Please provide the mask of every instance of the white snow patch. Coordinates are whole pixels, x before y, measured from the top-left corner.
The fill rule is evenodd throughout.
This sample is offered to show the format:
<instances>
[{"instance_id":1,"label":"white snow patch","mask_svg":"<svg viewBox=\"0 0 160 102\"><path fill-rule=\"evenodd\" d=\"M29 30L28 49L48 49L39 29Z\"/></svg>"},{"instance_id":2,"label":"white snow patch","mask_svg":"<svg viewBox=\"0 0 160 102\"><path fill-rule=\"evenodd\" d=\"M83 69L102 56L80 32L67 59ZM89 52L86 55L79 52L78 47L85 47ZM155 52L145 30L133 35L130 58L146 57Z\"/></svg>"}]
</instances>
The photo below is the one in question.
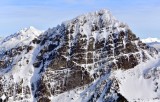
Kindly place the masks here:
<instances>
[{"instance_id":1,"label":"white snow patch","mask_svg":"<svg viewBox=\"0 0 160 102\"><path fill-rule=\"evenodd\" d=\"M153 100L156 100L160 97L160 90L159 88L157 92L155 92L155 89L158 87L154 84L159 83L160 83L160 80L157 80L155 80L155 77L159 77L157 78L159 79L160 75L160 74L157 76L147 77L144 76L149 73L147 73L147 72L156 67L160 66L160 58L157 57L156 59L152 59L146 62L144 62L140 64L134 68L126 71L121 70L117 70L115 73L115 77L119 80L120 93L125 97L129 100L128 101L132 102L138 100L136 101L150 102L148 101L152 100L152 102L158 102ZM160 87L160 85L157 86Z\"/></svg>"},{"instance_id":2,"label":"white snow patch","mask_svg":"<svg viewBox=\"0 0 160 102\"><path fill-rule=\"evenodd\" d=\"M6 98L7 97L3 94L1 97L2 100L4 101Z\"/></svg>"}]
</instances>

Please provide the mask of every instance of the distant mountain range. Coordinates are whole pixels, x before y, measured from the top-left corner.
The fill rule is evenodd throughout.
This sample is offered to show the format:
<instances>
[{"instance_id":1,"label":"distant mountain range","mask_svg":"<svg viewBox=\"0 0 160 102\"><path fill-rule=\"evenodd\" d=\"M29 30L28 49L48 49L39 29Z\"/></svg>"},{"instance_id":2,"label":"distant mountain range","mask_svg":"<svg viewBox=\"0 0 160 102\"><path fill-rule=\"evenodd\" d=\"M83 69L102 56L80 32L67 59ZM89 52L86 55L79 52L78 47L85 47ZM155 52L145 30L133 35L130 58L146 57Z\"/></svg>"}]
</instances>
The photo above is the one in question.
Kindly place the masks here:
<instances>
[{"instance_id":1,"label":"distant mountain range","mask_svg":"<svg viewBox=\"0 0 160 102\"><path fill-rule=\"evenodd\" d=\"M145 39L142 39L142 43L143 42L153 47L155 47L159 52L160 50L160 39L158 38L149 38Z\"/></svg>"},{"instance_id":2,"label":"distant mountain range","mask_svg":"<svg viewBox=\"0 0 160 102\"><path fill-rule=\"evenodd\" d=\"M3 39L2 36L1 38L0 36L0 43Z\"/></svg>"}]
</instances>

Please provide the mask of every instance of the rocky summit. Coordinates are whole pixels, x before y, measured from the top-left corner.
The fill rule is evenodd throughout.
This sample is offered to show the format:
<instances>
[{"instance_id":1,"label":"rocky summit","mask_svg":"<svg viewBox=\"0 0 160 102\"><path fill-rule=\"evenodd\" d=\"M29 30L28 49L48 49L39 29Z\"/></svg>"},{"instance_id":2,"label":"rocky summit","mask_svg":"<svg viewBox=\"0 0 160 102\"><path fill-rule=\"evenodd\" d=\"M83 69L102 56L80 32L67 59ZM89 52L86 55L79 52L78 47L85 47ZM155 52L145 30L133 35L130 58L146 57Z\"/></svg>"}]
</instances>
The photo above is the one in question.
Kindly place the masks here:
<instances>
[{"instance_id":1,"label":"rocky summit","mask_svg":"<svg viewBox=\"0 0 160 102\"><path fill-rule=\"evenodd\" d=\"M98 11L79 16L71 20L63 22L62 24L55 27L44 32L31 27L22 30L4 39L0 43L0 102L129 102L135 101L138 102L158 101L160 97L159 82L160 70L159 63L159 54L156 49L145 44L135 35L127 25L115 19L107 9Z\"/></svg>"}]
</instances>

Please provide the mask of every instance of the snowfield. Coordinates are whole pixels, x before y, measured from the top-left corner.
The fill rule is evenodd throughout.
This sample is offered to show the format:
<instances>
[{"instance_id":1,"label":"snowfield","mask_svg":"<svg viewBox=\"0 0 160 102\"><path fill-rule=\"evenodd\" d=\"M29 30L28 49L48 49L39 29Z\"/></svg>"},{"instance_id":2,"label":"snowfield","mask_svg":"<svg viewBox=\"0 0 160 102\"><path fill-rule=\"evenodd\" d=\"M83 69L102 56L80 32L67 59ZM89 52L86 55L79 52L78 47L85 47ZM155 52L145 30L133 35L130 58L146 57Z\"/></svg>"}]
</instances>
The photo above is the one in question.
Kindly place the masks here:
<instances>
[{"instance_id":1,"label":"snowfield","mask_svg":"<svg viewBox=\"0 0 160 102\"><path fill-rule=\"evenodd\" d=\"M119 81L120 89L120 93L125 96L128 100L130 102L138 101L143 102L159 102L160 100L160 81L160 58L159 55L156 59L152 59L144 63L145 62L143 62L134 68L126 71L120 70L115 71L115 76Z\"/></svg>"}]
</instances>

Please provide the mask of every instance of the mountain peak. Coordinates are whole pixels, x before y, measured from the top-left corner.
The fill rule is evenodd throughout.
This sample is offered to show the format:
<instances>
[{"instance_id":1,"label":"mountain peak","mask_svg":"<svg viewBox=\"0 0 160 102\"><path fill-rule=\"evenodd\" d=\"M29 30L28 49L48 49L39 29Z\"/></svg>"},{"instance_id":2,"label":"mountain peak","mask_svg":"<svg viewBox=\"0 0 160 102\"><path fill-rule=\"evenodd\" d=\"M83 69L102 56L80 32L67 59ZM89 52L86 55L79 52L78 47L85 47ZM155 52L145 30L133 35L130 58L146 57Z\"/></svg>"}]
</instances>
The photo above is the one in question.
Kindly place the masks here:
<instances>
[{"instance_id":1,"label":"mountain peak","mask_svg":"<svg viewBox=\"0 0 160 102\"><path fill-rule=\"evenodd\" d=\"M27 27L29 28L25 28L17 32L17 33L26 34L35 34L37 36L43 32L44 31L39 30L32 26Z\"/></svg>"},{"instance_id":2,"label":"mountain peak","mask_svg":"<svg viewBox=\"0 0 160 102\"><path fill-rule=\"evenodd\" d=\"M37 37L44 32L42 31L37 29L32 26L30 26L30 27L22 29L16 33L5 38L1 41L0 39L1 43L1 47L0 45L1 50L2 48L5 49L10 49L17 46L22 45L28 45L33 39Z\"/></svg>"},{"instance_id":3,"label":"mountain peak","mask_svg":"<svg viewBox=\"0 0 160 102\"><path fill-rule=\"evenodd\" d=\"M101 9L101 10L94 12L101 15L108 15L112 16L111 12L109 10L105 9Z\"/></svg>"},{"instance_id":4,"label":"mountain peak","mask_svg":"<svg viewBox=\"0 0 160 102\"><path fill-rule=\"evenodd\" d=\"M29 26L29 29L35 29L35 27L31 26Z\"/></svg>"},{"instance_id":5,"label":"mountain peak","mask_svg":"<svg viewBox=\"0 0 160 102\"><path fill-rule=\"evenodd\" d=\"M26 31L37 31L39 29L34 28L36 27L30 26L27 28L26 27Z\"/></svg>"},{"instance_id":6,"label":"mountain peak","mask_svg":"<svg viewBox=\"0 0 160 102\"><path fill-rule=\"evenodd\" d=\"M103 9L98 11L97 11L84 14L81 15L76 17L77 18L75 18L71 20L69 20L63 23L66 24L67 22L67 24L72 22L76 22L74 23L79 22L81 24L84 22L86 22L90 24L91 22L91 24L94 23L95 23L101 20L105 22L103 23L108 22L109 23L110 22L111 23L116 21L115 17L113 16L112 15L109 10Z\"/></svg>"},{"instance_id":7,"label":"mountain peak","mask_svg":"<svg viewBox=\"0 0 160 102\"><path fill-rule=\"evenodd\" d=\"M89 39L92 35L95 40L100 40L101 38L105 38L109 35L113 33L118 34L118 32L122 31L126 32L129 28L127 24L124 23L117 20L116 19L110 12L111 11L103 9L101 10L84 14L76 17L76 18L66 21L62 23L65 27L66 28L71 29L71 33L73 33L73 39L76 39L77 34L79 34L79 33L86 36ZM94 31L99 31L99 30L103 32L105 33L97 33Z\"/></svg>"},{"instance_id":8,"label":"mountain peak","mask_svg":"<svg viewBox=\"0 0 160 102\"><path fill-rule=\"evenodd\" d=\"M106 9L102 9L97 12L104 12L102 13L110 12L110 11Z\"/></svg>"}]
</instances>

